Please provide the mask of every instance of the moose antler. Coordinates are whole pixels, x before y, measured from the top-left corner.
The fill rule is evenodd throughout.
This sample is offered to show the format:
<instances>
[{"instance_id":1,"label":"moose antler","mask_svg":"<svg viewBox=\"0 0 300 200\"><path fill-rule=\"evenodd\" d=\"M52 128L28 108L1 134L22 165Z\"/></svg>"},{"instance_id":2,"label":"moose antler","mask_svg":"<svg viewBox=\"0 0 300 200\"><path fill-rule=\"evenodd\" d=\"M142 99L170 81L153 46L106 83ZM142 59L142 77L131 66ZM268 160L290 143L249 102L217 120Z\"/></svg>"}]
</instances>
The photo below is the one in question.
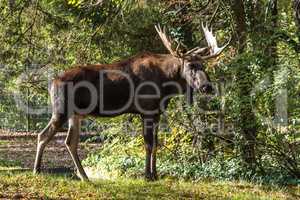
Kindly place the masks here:
<instances>
[{"instance_id":1,"label":"moose antler","mask_svg":"<svg viewBox=\"0 0 300 200\"><path fill-rule=\"evenodd\" d=\"M230 39L224 46L220 47L218 47L217 40L215 36L213 34L212 29L212 27L210 31L206 22L206 25L204 26L202 22L202 28L205 36L206 42L207 40L208 47L210 50L210 55L204 56L202 56L203 61L204 60L216 57L228 46L231 40L231 37Z\"/></svg>"},{"instance_id":2,"label":"moose antler","mask_svg":"<svg viewBox=\"0 0 300 200\"><path fill-rule=\"evenodd\" d=\"M155 26L155 28L161 39L164 45L173 56L177 57L196 56L200 56L201 60L205 60L216 57L228 46L231 40L231 37L228 43L221 47L218 47L217 40L215 36L213 35L212 28L210 31L207 24L204 26L202 22L202 27L208 46L209 47L196 47L190 50L183 54L182 55L179 51L179 43L175 51L172 48L172 40L166 35L165 28L162 29L159 24ZM209 49L210 54L205 56L201 55L203 52L207 52Z\"/></svg>"},{"instance_id":3,"label":"moose antler","mask_svg":"<svg viewBox=\"0 0 300 200\"><path fill-rule=\"evenodd\" d=\"M171 54L176 57L181 57L180 53L179 52L179 43L177 46L175 52L172 48L172 40L166 35L165 28L161 29L160 25L158 24L159 25L155 25L155 28L161 39L164 45Z\"/></svg>"}]
</instances>

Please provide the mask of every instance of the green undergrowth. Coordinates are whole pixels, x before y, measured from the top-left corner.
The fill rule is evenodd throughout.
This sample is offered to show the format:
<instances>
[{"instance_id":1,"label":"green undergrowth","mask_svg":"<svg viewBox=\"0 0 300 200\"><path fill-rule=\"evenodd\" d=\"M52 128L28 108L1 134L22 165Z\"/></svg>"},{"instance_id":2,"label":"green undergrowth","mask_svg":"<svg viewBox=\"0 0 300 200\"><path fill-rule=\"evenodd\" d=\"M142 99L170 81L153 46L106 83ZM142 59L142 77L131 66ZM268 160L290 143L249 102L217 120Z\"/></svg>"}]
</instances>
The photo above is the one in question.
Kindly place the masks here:
<instances>
[{"instance_id":1,"label":"green undergrowth","mask_svg":"<svg viewBox=\"0 0 300 200\"><path fill-rule=\"evenodd\" d=\"M177 129L162 140L162 136L160 136L160 143L157 154L157 168L160 178L174 178L180 180L198 181L204 179L210 179L230 181L239 180L245 180L259 184L286 185L300 185L300 180L290 175L270 158L259 164L263 166L263 172L257 165L257 169L252 171L246 168L239 157L235 156L235 152L214 154L214 156L204 161L200 159L201 152L190 145L190 140L191 136ZM120 133L117 137L114 135L106 140L97 152L93 152L83 161L83 165L91 170L97 177L106 178L111 178L115 179L120 177L125 178L142 178L144 173L145 157L144 144L142 136L125 136ZM112 132L117 132L115 127Z\"/></svg>"}]
</instances>

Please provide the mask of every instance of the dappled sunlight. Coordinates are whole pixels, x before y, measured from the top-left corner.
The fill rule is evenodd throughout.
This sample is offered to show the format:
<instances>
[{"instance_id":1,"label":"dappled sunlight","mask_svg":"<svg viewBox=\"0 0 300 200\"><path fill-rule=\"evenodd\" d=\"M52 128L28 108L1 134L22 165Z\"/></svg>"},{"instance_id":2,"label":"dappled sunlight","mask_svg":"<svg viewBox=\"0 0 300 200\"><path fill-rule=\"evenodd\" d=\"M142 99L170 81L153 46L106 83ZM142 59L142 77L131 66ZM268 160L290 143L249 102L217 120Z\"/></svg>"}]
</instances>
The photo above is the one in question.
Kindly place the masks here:
<instances>
[{"instance_id":1,"label":"dappled sunlight","mask_svg":"<svg viewBox=\"0 0 300 200\"><path fill-rule=\"evenodd\" d=\"M243 200L300 199L300 0L226 0L111 0L53 0L49 1L27 0L0 0L0 199L208 199Z\"/></svg>"},{"instance_id":2,"label":"dappled sunlight","mask_svg":"<svg viewBox=\"0 0 300 200\"><path fill-rule=\"evenodd\" d=\"M259 186L244 182L214 181L201 181L193 183L169 179L165 179L155 182L148 182L141 179L120 179L111 181L109 180L100 180L88 183L62 176L49 174L34 176L30 173L22 172L13 172L7 173L0 172L2 178L0 182L0 198L12 198L19 195L25 198L34 198L38 197L51 198L69 198L76 199L87 198L91 199L124 198L167 199L173 198L188 199L237 199L295 199L300 197L299 188L295 187L281 188L273 188L269 186ZM4 185L11 185L6 189Z\"/></svg>"}]
</instances>

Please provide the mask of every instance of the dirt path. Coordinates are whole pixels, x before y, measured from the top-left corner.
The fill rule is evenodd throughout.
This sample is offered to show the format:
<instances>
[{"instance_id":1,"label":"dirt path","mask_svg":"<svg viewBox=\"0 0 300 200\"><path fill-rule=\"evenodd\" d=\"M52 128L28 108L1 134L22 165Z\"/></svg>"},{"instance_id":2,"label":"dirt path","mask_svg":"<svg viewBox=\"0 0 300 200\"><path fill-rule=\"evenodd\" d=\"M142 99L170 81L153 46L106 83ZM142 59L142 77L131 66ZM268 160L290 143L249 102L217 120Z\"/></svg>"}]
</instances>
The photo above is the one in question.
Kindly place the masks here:
<instances>
[{"instance_id":1,"label":"dirt path","mask_svg":"<svg viewBox=\"0 0 300 200\"><path fill-rule=\"evenodd\" d=\"M16 163L24 169L32 170L33 166L35 157L36 149L36 141L37 133L14 133L0 132L0 160L11 161ZM64 140L66 136L66 133L58 133L53 139L47 146L43 157L42 170L49 171L56 171L61 172L74 171L74 166L70 156L64 144ZM82 159L86 158L87 154L93 152L99 148L100 144L92 143L81 142L79 150L79 157ZM93 135L82 135L80 140L85 140L88 138L94 136Z\"/></svg>"}]
</instances>

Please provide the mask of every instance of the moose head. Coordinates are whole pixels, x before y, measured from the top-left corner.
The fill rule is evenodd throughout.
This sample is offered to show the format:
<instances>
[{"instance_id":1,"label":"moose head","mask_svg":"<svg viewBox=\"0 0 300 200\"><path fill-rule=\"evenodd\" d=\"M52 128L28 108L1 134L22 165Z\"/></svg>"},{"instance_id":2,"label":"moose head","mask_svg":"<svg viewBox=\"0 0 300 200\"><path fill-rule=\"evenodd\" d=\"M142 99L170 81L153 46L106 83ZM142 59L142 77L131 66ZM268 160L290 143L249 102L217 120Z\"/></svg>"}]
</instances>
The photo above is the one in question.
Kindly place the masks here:
<instances>
[{"instance_id":1,"label":"moose head","mask_svg":"<svg viewBox=\"0 0 300 200\"><path fill-rule=\"evenodd\" d=\"M193 91L193 89L208 94L213 92L213 88L208 75L205 71L204 62L212 58L215 58L220 55L223 50L229 45L230 40L223 47L218 47L217 40L212 31L212 28L210 31L207 24L204 26L202 22L202 29L204 33L205 38L208 45L207 47L196 47L184 53L179 49L180 44L177 45L176 50L172 49L172 40L168 37L166 33L165 28L161 29L160 25L156 25L155 28L158 34L164 45L170 53L173 56L177 58L181 61L181 75L186 81L189 87L190 86Z\"/></svg>"}]
</instances>

